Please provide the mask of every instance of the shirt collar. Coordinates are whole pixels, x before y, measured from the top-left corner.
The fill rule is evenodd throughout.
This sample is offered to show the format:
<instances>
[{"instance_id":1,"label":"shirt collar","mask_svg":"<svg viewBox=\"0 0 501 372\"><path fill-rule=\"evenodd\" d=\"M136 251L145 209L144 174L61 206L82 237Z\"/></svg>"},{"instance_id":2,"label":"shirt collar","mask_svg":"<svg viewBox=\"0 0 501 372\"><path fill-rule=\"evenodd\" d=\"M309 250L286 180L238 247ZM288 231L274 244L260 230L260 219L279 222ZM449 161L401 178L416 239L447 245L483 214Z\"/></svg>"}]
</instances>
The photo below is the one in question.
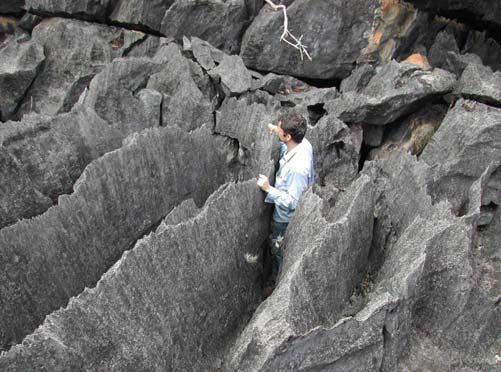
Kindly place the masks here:
<instances>
[{"instance_id":1,"label":"shirt collar","mask_svg":"<svg viewBox=\"0 0 501 372\"><path fill-rule=\"evenodd\" d=\"M297 146L293 148L290 152L288 150L284 156L284 159L286 162L290 160L298 151L301 145L302 144L298 144Z\"/></svg>"}]
</instances>

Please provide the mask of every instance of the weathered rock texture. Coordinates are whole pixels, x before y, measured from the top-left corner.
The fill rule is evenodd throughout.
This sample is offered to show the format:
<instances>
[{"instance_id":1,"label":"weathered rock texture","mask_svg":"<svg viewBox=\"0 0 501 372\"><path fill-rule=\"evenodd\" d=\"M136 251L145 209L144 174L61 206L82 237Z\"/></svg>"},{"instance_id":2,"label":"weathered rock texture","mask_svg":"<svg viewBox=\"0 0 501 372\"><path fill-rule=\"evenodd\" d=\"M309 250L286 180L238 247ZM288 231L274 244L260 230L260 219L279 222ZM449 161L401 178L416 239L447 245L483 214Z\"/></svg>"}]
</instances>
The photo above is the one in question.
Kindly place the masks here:
<instances>
[{"instance_id":1,"label":"weathered rock texture","mask_svg":"<svg viewBox=\"0 0 501 372\"><path fill-rule=\"evenodd\" d=\"M303 44L307 46L313 62L306 59L301 60L299 52L295 49L280 41L283 25L283 14L279 11L274 11L268 6L263 7L261 11L247 30L243 39L241 55L248 67L256 69L298 76L322 79L343 78L349 75L353 64L367 45L376 11L379 5L379 1L363 0L350 1L348 7L346 1L340 0L319 0L311 3L305 0L296 0L289 3L288 12L290 22L289 27L291 32L298 37L303 36Z\"/></svg>"},{"instance_id":2,"label":"weathered rock texture","mask_svg":"<svg viewBox=\"0 0 501 372\"><path fill-rule=\"evenodd\" d=\"M44 48L46 57L44 65L36 77L31 87L26 94L19 110L19 115L34 112L53 115L57 113L69 111L89 82L104 66L115 58L122 56L133 43L145 37L143 34L74 20L52 18L45 20L33 30L33 41Z\"/></svg>"},{"instance_id":3,"label":"weathered rock texture","mask_svg":"<svg viewBox=\"0 0 501 372\"><path fill-rule=\"evenodd\" d=\"M92 163L85 171L75 186L75 191L72 195L60 197L59 204L40 216L0 230L0 237L2 277L0 290L2 294L1 335L2 346L18 341L38 326L47 314L65 304L70 297L77 294L86 286L93 285L107 268L111 266L124 250L129 249L138 238L161 220L175 206L184 199L192 198L200 205L211 192L229 178L228 164L236 153L233 143L225 138L212 137L207 129L201 129L189 135L176 128L157 128L132 137L122 149L110 153Z\"/></svg>"},{"instance_id":4,"label":"weathered rock texture","mask_svg":"<svg viewBox=\"0 0 501 372\"><path fill-rule=\"evenodd\" d=\"M81 0L77 1L55 0L26 0L26 9L32 12L41 14L58 15L70 16L74 18L78 18L90 20L96 20L102 22L106 21L106 14L109 7L112 3L112 0Z\"/></svg>"},{"instance_id":5,"label":"weathered rock texture","mask_svg":"<svg viewBox=\"0 0 501 372\"><path fill-rule=\"evenodd\" d=\"M464 213L464 207L467 200L468 190L473 182L478 179L491 162L501 160L499 149L501 141L501 109L494 108L483 104L461 99L456 104L454 108L450 110L433 139L424 150L421 156L422 160L434 168L433 174L434 180L431 186L433 196L439 200L447 199L452 204L453 210L457 213Z\"/></svg>"},{"instance_id":6,"label":"weathered rock texture","mask_svg":"<svg viewBox=\"0 0 501 372\"><path fill-rule=\"evenodd\" d=\"M141 240L106 273L93 289L87 289L78 297L71 299L67 307L50 315L42 325L20 345L3 355L0 364L1 370L20 371L36 366L54 371L80 370L113 371L136 369L159 370L213 370L218 368L230 341L247 319L260 297L258 283L259 265L248 261L247 256L259 256L260 244L267 236L268 222L261 193L250 180L246 183L225 185L214 194L194 218L174 225L162 224L158 230Z\"/></svg>"},{"instance_id":7,"label":"weathered rock texture","mask_svg":"<svg viewBox=\"0 0 501 372\"><path fill-rule=\"evenodd\" d=\"M41 65L45 58L43 48L39 45L30 41L28 42L22 42L18 37L11 37L3 48L0 48L0 120L4 121L17 111L19 105L37 74Z\"/></svg>"},{"instance_id":8,"label":"weathered rock texture","mask_svg":"<svg viewBox=\"0 0 501 372\"><path fill-rule=\"evenodd\" d=\"M242 333L229 356L227 369L244 371L257 370L290 370L319 367L330 357L329 351L325 350L318 357L312 350L327 342L322 335L315 339L315 344L302 342L310 337L311 332L322 332L318 327L328 327L334 324L363 273L360 269L364 267L368 259L372 236L374 198L370 178L366 176L356 181L337 203L337 210L333 213L327 212L321 198L311 191L307 193L287 232L286 241L287 253L279 283L273 295L258 308L253 318ZM339 340L330 347L334 349L338 343L343 344L343 340ZM303 349L296 344L307 345ZM350 333L350 337L358 337ZM306 311L309 315L303 316Z\"/></svg>"},{"instance_id":9,"label":"weathered rock texture","mask_svg":"<svg viewBox=\"0 0 501 372\"><path fill-rule=\"evenodd\" d=\"M280 107L277 101L267 93L261 92L246 95L240 98L226 98L219 109L216 114L216 121L215 132L237 140L239 144L238 155L238 162L239 166L242 170L240 174L240 179L246 179L261 174L272 176L274 169L274 163L271 159L277 154L278 144L276 137L269 134L266 124L275 122L279 114Z\"/></svg>"},{"instance_id":10,"label":"weathered rock texture","mask_svg":"<svg viewBox=\"0 0 501 372\"><path fill-rule=\"evenodd\" d=\"M454 93L464 97L494 105L501 106L501 72L494 72L488 67L478 64L470 64L465 69L455 88Z\"/></svg>"},{"instance_id":11,"label":"weathered rock texture","mask_svg":"<svg viewBox=\"0 0 501 372\"><path fill-rule=\"evenodd\" d=\"M18 219L31 217L41 213L58 200L58 195L71 193L75 182L89 163L108 152L121 147L123 139L128 135L145 128L158 126L159 111L156 115L155 120L134 122L135 126L127 126L125 122L113 124L104 121L93 111L82 106L76 106L72 112L52 117L41 115L28 115L20 122L8 122L0 127L0 143L4 157L0 164L1 172L11 176L3 178L2 184L9 192L2 192L0 196L2 207L0 214L0 228L14 222Z\"/></svg>"},{"instance_id":12,"label":"weathered rock texture","mask_svg":"<svg viewBox=\"0 0 501 372\"><path fill-rule=\"evenodd\" d=\"M455 82L454 75L444 70L436 69L432 72L423 70L418 66L408 63L400 63L393 61L381 67L380 71L373 76L367 86L358 93L354 91L348 91L336 99L327 103L325 107L329 114L335 115L347 123L364 123L376 125L384 125L392 122L404 115L410 113L427 101L438 95L442 95L451 91Z\"/></svg>"}]
</instances>

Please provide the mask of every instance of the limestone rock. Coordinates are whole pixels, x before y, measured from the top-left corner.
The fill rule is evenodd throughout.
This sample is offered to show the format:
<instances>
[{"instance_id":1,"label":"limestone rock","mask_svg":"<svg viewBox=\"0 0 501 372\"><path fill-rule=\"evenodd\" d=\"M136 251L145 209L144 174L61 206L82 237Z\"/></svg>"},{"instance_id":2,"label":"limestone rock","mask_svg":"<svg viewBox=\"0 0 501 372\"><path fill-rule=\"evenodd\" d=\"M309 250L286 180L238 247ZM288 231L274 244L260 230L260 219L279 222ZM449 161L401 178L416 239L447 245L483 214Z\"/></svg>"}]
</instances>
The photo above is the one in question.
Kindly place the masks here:
<instances>
[{"instance_id":1,"label":"limestone rock","mask_svg":"<svg viewBox=\"0 0 501 372\"><path fill-rule=\"evenodd\" d=\"M309 190L304 196L286 233L285 241L286 252L284 264L277 287L274 292L258 309L236 342L227 359L227 369L247 371L295 370L308 365L311 369L335 362L343 351L348 355L355 350L347 339L353 337L352 342L360 342L362 349L382 342L376 332L354 332L333 343L329 343L341 329L331 331L362 274L357 268L363 267L368 258L372 234L374 201L372 184L368 176L359 178L338 200L336 212L328 215L323 208L323 200ZM357 328L356 320L346 328ZM304 317L306 311L310 316Z\"/></svg>"},{"instance_id":2,"label":"limestone rock","mask_svg":"<svg viewBox=\"0 0 501 372\"><path fill-rule=\"evenodd\" d=\"M245 0L217 0L201 2L197 0L175 0L173 4L167 10L162 20L160 30L163 35L180 39L184 36L194 36L207 41L215 47L231 53L237 53L240 48L240 36L244 27L252 17L248 12Z\"/></svg>"},{"instance_id":3,"label":"limestone rock","mask_svg":"<svg viewBox=\"0 0 501 372\"><path fill-rule=\"evenodd\" d=\"M465 69L454 89L454 93L469 99L480 101L489 104L493 104L497 106L501 106L501 71L495 72L495 73L488 67L477 64L470 64Z\"/></svg>"},{"instance_id":4,"label":"limestone rock","mask_svg":"<svg viewBox=\"0 0 501 372\"><path fill-rule=\"evenodd\" d=\"M341 79L346 77L350 74L353 64L367 45L375 15L379 2L370 0L358 0L349 2L342 0L320 0L313 2L305 0L288 1L289 30L297 37L303 36L302 43L306 45L313 60L301 59L299 51L280 41L283 27L283 13L279 11L274 11L268 6L263 7L259 14L252 23L245 33L242 43L241 55L245 63L249 68L302 77L321 79Z\"/></svg>"},{"instance_id":5,"label":"limestone rock","mask_svg":"<svg viewBox=\"0 0 501 372\"><path fill-rule=\"evenodd\" d=\"M212 136L207 129L200 129L190 134L176 128L155 128L131 136L121 149L108 153L90 164L75 185L73 194L60 197L58 205L32 220L26 220L0 230L1 300L1 343L3 347L12 342L16 343L36 328L49 313L66 304L70 297L78 294L87 286L92 286L123 252L128 249L184 199L192 198L199 206L220 185L231 179L231 162L237 154L233 143L225 138Z\"/></svg>"},{"instance_id":6,"label":"limestone rock","mask_svg":"<svg viewBox=\"0 0 501 372\"><path fill-rule=\"evenodd\" d=\"M81 98L82 105L94 111L105 121L114 126L120 126L130 133L146 127L160 126L162 95L152 90L142 89L147 86L150 76L162 69L162 65L145 58L118 58L108 65L92 79L87 90Z\"/></svg>"},{"instance_id":7,"label":"limestone rock","mask_svg":"<svg viewBox=\"0 0 501 372\"><path fill-rule=\"evenodd\" d=\"M19 104L22 100L30 85L36 76L45 58L43 48L32 41L23 42L18 38L12 36L0 50L0 119L5 120L15 113Z\"/></svg>"},{"instance_id":8,"label":"limestone rock","mask_svg":"<svg viewBox=\"0 0 501 372\"><path fill-rule=\"evenodd\" d=\"M332 115L324 116L314 127L309 127L306 136L311 142L315 152L315 168L317 176L317 182L321 185L332 185L338 188L344 189L348 187L358 174L358 171L363 134L362 128L357 125L348 126Z\"/></svg>"},{"instance_id":9,"label":"limestone rock","mask_svg":"<svg viewBox=\"0 0 501 372\"><path fill-rule=\"evenodd\" d=\"M360 93L354 92L346 92L338 98L327 103L325 107L329 113L337 116L346 123L363 123L375 125L384 125L392 122L404 115L412 112L426 101L438 95L446 94L451 91L455 82L454 75L444 70L438 69L431 71L424 71L420 68L412 64L393 61L381 67L381 68Z\"/></svg>"},{"instance_id":10,"label":"limestone rock","mask_svg":"<svg viewBox=\"0 0 501 372\"><path fill-rule=\"evenodd\" d=\"M501 45L496 41L492 38L488 37L486 32L475 31L471 31L468 35L467 39L461 53L468 53L475 54L481 58L484 65L491 67L495 71L501 69Z\"/></svg>"},{"instance_id":11,"label":"limestone rock","mask_svg":"<svg viewBox=\"0 0 501 372\"><path fill-rule=\"evenodd\" d=\"M93 289L87 289L80 295L70 300L68 306L50 315L44 324L28 337L23 345L16 346L0 357L0 369L19 371L35 366L55 371L72 370L111 370L115 371L132 369L165 370L214 370L220 367L222 357L238 329L246 322L249 312L255 308L260 296L257 278L260 271L258 266L246 262L246 255L259 255L260 244L267 236L268 224L262 194L253 181L226 185L218 190L194 217L175 225L168 225L142 239L105 274Z\"/></svg>"},{"instance_id":12,"label":"limestone rock","mask_svg":"<svg viewBox=\"0 0 501 372\"><path fill-rule=\"evenodd\" d=\"M47 59L28 92L19 110L19 116L32 112L42 113L52 115L63 112L68 112L95 74L101 71L105 65L121 55L135 42L143 38L144 34L79 21L56 18L43 20L33 31L33 41L44 48Z\"/></svg>"},{"instance_id":13,"label":"limestone rock","mask_svg":"<svg viewBox=\"0 0 501 372\"><path fill-rule=\"evenodd\" d=\"M437 130L440 126L447 112L447 108L441 105L427 105L418 111L401 120L396 122L392 125L387 127L372 126L378 128L385 129L382 143L375 146L379 146L371 150L368 159L388 159L390 153L396 151L404 151L419 156L430 141Z\"/></svg>"},{"instance_id":14,"label":"limestone rock","mask_svg":"<svg viewBox=\"0 0 501 372\"><path fill-rule=\"evenodd\" d=\"M26 9L31 12L37 14L63 15L75 18L90 20L95 20L101 22L105 22L108 8L112 4L112 0L81 0L77 1L57 0L26 0Z\"/></svg>"},{"instance_id":15,"label":"limestone rock","mask_svg":"<svg viewBox=\"0 0 501 372\"><path fill-rule=\"evenodd\" d=\"M252 85L252 76L245 66L240 56L231 56L225 55L218 66L209 71L209 74L215 79L220 79L222 88L226 95L230 96L231 95L241 94L251 89Z\"/></svg>"},{"instance_id":16,"label":"limestone rock","mask_svg":"<svg viewBox=\"0 0 501 372\"><path fill-rule=\"evenodd\" d=\"M432 195L439 200L447 199L452 205L453 211L461 214L467 200L468 191L473 182L479 177L491 162L501 160L498 148L501 141L501 110L472 101L460 99L456 104L454 108L449 111L442 124L435 134L432 142L426 147L421 156L422 160L434 168L433 175L434 181L431 187Z\"/></svg>"},{"instance_id":17,"label":"limestone rock","mask_svg":"<svg viewBox=\"0 0 501 372\"><path fill-rule=\"evenodd\" d=\"M341 82L340 89L341 92L344 93L352 91L359 92L363 90L368 84L371 79L375 74L375 70L373 66L369 64L364 64L359 66L346 78Z\"/></svg>"},{"instance_id":18,"label":"limestone rock","mask_svg":"<svg viewBox=\"0 0 501 372\"><path fill-rule=\"evenodd\" d=\"M146 30L159 31L163 17L166 11L174 2L174 0L117 0L110 17L111 21L121 24L125 24L129 26L136 26Z\"/></svg>"},{"instance_id":19,"label":"limestone rock","mask_svg":"<svg viewBox=\"0 0 501 372\"><path fill-rule=\"evenodd\" d=\"M267 124L276 122L280 112L280 104L265 92L257 92L245 95L239 98L233 97L227 97L223 102L216 114L216 121L215 132L238 141L239 151L238 163L243 172L240 176L240 179L247 179L255 176L259 174L264 174L271 177L275 166L273 159L278 160L278 142L275 136L269 134Z\"/></svg>"},{"instance_id":20,"label":"limestone rock","mask_svg":"<svg viewBox=\"0 0 501 372\"><path fill-rule=\"evenodd\" d=\"M459 54L459 48L456 40L453 34L446 30L439 32L432 46L429 53L429 59L432 66L444 69L447 69L447 57L449 53Z\"/></svg>"},{"instance_id":21,"label":"limestone rock","mask_svg":"<svg viewBox=\"0 0 501 372\"><path fill-rule=\"evenodd\" d=\"M17 220L23 217L28 217L32 214L40 214L52 205L51 199L41 193L33 185L29 175L19 162L17 158L10 153L4 146L0 146L0 174L2 181L0 197L0 228L13 223Z\"/></svg>"},{"instance_id":22,"label":"limestone rock","mask_svg":"<svg viewBox=\"0 0 501 372\"><path fill-rule=\"evenodd\" d=\"M162 60L161 68L155 73L151 75L146 86L163 94L162 115L162 125L171 126L175 125L188 131L206 125L212 129L214 123L212 105L209 99L200 90L195 81L195 77L189 60L182 56L179 48L174 44L169 44L163 48L162 53L166 56ZM203 76L203 73L200 68L199 74Z\"/></svg>"},{"instance_id":23,"label":"limestone rock","mask_svg":"<svg viewBox=\"0 0 501 372\"><path fill-rule=\"evenodd\" d=\"M197 62L207 71L213 69L218 64L222 62L224 57L224 53L218 49L214 47L209 43L196 37L191 37L191 46L193 54Z\"/></svg>"}]
</instances>

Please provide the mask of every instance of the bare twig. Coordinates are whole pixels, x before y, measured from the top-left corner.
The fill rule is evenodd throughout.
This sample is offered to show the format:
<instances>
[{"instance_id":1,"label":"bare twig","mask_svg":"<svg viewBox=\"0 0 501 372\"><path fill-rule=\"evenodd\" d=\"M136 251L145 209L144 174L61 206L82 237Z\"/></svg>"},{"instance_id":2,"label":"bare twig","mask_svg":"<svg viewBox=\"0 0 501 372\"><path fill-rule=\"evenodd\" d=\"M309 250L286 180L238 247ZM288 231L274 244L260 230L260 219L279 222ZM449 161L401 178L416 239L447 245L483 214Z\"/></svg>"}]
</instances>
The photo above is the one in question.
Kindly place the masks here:
<instances>
[{"instance_id":1,"label":"bare twig","mask_svg":"<svg viewBox=\"0 0 501 372\"><path fill-rule=\"evenodd\" d=\"M285 42L295 48L299 50L301 57L302 61L305 55L311 62L312 59L307 50L305 45L302 44L302 40L303 34L298 38L291 33L288 28L288 22L287 9L285 5L278 5L274 4L272 0L265 0L265 2L271 6L273 10L278 11L276 10L282 9L284 16L284 29L282 34L280 40ZM288 38L292 40L288 40Z\"/></svg>"}]
</instances>

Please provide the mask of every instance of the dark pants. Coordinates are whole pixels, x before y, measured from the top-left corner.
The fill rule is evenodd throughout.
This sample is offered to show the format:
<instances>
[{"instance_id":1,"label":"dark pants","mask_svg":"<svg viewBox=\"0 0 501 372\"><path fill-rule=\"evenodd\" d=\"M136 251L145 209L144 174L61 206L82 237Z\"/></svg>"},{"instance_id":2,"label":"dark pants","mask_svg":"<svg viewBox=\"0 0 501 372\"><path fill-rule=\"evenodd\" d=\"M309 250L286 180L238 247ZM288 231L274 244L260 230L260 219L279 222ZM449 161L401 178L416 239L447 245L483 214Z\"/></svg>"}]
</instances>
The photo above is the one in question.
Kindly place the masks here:
<instances>
[{"instance_id":1,"label":"dark pants","mask_svg":"<svg viewBox=\"0 0 501 372\"><path fill-rule=\"evenodd\" d=\"M272 224L272 232L270 236L270 244L272 259L272 265L271 284L274 285L280 272L282 266L283 258L283 243L282 241L286 230L289 223L284 223L273 221Z\"/></svg>"}]
</instances>

